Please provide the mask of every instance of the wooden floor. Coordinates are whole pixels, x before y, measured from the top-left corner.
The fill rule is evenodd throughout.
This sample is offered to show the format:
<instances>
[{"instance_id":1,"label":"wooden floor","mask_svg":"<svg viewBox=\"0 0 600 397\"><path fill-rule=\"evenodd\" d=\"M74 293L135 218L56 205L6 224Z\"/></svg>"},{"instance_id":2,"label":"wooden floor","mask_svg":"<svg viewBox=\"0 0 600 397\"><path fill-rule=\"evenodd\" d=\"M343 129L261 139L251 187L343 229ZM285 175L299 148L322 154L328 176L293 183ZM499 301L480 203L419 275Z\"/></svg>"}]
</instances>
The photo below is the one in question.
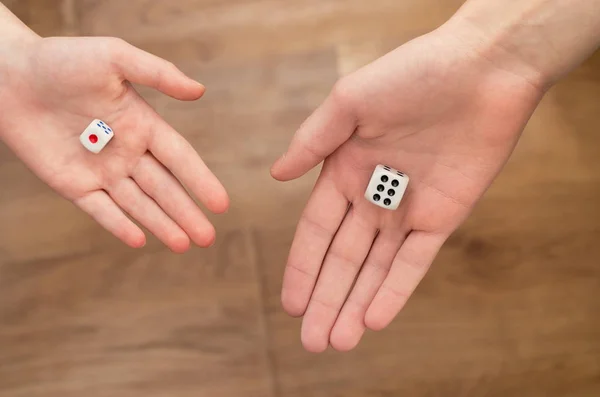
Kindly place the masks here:
<instances>
[{"instance_id":1,"label":"wooden floor","mask_svg":"<svg viewBox=\"0 0 600 397\"><path fill-rule=\"evenodd\" d=\"M600 396L600 53L549 92L529 125L510 163L465 225L447 243L415 297L389 329L368 335L356 352L312 355L303 351L299 338L299 321L286 317L279 305L280 281L293 231L316 174L288 184L279 184L270 179L267 167L283 151L295 129L326 95L336 79L408 40L438 26L456 10L461 0L151 0L10 0L4 2L41 35L115 35L170 60L209 87L206 97L197 104L180 103L146 90L141 92L157 110L192 142L232 194L233 208L224 216L213 217L218 231L217 245L176 257L153 239L141 252L128 249L31 175L1 144L0 150L0 397L163 397L387 397L396 396L577 397Z\"/></svg>"}]
</instances>

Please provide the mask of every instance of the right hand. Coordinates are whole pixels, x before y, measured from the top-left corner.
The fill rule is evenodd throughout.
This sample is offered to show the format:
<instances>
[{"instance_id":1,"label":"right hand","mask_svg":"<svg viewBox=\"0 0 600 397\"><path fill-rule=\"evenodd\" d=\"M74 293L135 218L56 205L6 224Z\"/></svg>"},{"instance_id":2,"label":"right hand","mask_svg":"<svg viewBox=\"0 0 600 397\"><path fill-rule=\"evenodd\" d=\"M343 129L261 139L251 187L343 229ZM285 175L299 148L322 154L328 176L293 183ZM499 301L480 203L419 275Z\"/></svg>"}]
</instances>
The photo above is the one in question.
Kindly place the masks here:
<instances>
[{"instance_id":1,"label":"right hand","mask_svg":"<svg viewBox=\"0 0 600 397\"><path fill-rule=\"evenodd\" d=\"M282 296L283 306L290 315L303 316L302 341L307 350L320 353L330 345L339 350L349 350L357 345L366 328L381 330L395 318L426 273L444 242L466 218L507 161L525 125L542 96L543 90L537 82L511 72L482 55L457 38L459 31L440 29L404 45L340 81L326 100L298 130L286 154L273 166L272 175L281 181L298 178L324 160L322 171L299 222L290 253L284 278ZM362 196L376 164L386 164L404 172L410 177L409 187L399 210L391 211L372 205Z\"/></svg>"}]
</instances>

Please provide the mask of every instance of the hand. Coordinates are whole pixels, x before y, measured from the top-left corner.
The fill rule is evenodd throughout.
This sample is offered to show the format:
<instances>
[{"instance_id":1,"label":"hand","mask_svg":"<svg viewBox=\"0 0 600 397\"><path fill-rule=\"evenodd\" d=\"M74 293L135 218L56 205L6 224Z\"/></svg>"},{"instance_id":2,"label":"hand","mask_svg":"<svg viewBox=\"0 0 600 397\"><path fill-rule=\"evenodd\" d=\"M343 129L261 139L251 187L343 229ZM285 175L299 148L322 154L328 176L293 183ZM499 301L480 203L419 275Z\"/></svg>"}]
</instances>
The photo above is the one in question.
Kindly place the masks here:
<instances>
[{"instance_id":1,"label":"hand","mask_svg":"<svg viewBox=\"0 0 600 397\"><path fill-rule=\"evenodd\" d=\"M325 159L318 181L299 222L288 260L283 283L282 304L291 316L303 316L301 337L306 350L320 353L330 344L337 350L350 350L358 344L366 328L381 330L389 324L403 307L427 271L446 239L463 222L502 168L514 148L520 134L543 94L542 82L512 73L461 41L457 32L442 28L408 43L373 63L339 81L321 107L312 114L296 134L287 152L272 168L272 176L283 181L298 178ZM411 178L408 190L398 211L391 211L374 206L362 197L376 164L388 165L406 173Z\"/></svg>"},{"instance_id":2,"label":"hand","mask_svg":"<svg viewBox=\"0 0 600 397\"><path fill-rule=\"evenodd\" d=\"M3 107L0 122L0 137L33 172L59 193L89 214L100 224L129 246L140 247L145 244L145 234L124 214L123 210L144 226L175 252L184 252L189 248L190 239L199 246L210 246L215 238L214 228L184 188L183 183L211 212L222 213L228 208L228 197L224 188L202 161L192 146L163 120L137 93L129 82L151 87L179 100L193 101L203 96L204 87L186 76L170 63L134 47L119 39L107 38L34 38L29 37L8 50L0 58L0 103ZM102 119L114 129L115 137L102 152L96 155L89 152L80 145L79 136L94 118Z\"/></svg>"}]
</instances>

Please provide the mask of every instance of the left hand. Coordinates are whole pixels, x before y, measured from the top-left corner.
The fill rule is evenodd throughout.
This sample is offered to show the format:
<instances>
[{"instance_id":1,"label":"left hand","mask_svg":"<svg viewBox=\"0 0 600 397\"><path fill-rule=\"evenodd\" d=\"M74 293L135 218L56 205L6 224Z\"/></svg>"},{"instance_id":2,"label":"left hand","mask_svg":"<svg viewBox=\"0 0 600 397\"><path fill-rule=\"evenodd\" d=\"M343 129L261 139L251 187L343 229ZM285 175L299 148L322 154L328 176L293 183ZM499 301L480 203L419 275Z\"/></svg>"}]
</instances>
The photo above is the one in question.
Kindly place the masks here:
<instances>
[{"instance_id":1,"label":"left hand","mask_svg":"<svg viewBox=\"0 0 600 397\"><path fill-rule=\"evenodd\" d=\"M41 38L29 33L13 45L0 45L0 103L2 110L0 121L0 137L37 176L64 197L74 203L127 245L137 248L143 246L146 240L144 233L125 213L137 220L174 252L182 253L188 249L191 241L204 248L215 241L215 229L185 188L215 213L227 211L229 199L223 186L204 163L190 143L158 115L136 91L131 83L148 86L179 100L194 101L205 93L202 85L186 76L172 64L116 38ZM80 144L79 136L92 120L97 118L103 120L115 130L115 136L99 154L91 154ZM11 56L2 57L2 52Z\"/></svg>"}]
</instances>

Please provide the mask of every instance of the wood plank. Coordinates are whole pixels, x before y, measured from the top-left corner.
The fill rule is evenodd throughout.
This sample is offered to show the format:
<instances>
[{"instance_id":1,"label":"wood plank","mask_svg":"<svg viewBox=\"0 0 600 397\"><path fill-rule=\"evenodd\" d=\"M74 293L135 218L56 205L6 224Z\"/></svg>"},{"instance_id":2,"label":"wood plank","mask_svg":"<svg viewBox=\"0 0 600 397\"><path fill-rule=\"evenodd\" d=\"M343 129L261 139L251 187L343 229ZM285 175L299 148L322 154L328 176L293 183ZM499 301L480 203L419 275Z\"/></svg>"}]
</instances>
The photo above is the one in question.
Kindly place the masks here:
<instances>
[{"instance_id":1,"label":"wood plank","mask_svg":"<svg viewBox=\"0 0 600 397\"><path fill-rule=\"evenodd\" d=\"M402 315L385 332L369 333L356 352L310 355L300 348L299 322L282 313L279 302L281 276L297 220L319 170L291 183L279 184L268 176L268 166L286 147L293 132L328 93L338 76L352 71L406 41L439 25L463 2L458 0L373 0L303 0L292 2L273 0L155 0L9 0L4 2L41 35L67 34L115 35L171 61L208 86L207 96L197 103L180 103L143 88L139 92L194 145L231 192L233 206L227 215L211 216L219 231L216 247L172 256L153 238L141 252L128 249L37 180L4 147L0 146L0 355L0 396L22 397L85 396L318 396L371 397L394 396L594 396L600 394L599 258L600 180L598 117L600 113L600 54L593 58L549 93L531 121L512 159L468 222L449 240L429 274Z\"/></svg>"},{"instance_id":2,"label":"wood plank","mask_svg":"<svg viewBox=\"0 0 600 397\"><path fill-rule=\"evenodd\" d=\"M207 59L235 59L243 61L262 58L271 54L291 54L332 47L344 42L350 42L367 38L373 39L395 37L399 43L440 26L462 4L462 0L426 0L414 1L374 0L367 4L361 0L303 0L291 2L284 2L277 0L240 0L224 2L197 0L176 1L160 0L149 2L142 0L132 0L125 2L118 0L82 0L77 3L80 12L82 32L91 35L102 35L109 31L114 35L140 45L145 42L178 49L181 58L185 58L189 52L201 53ZM99 18L98 15L110 15L110 20ZM195 39L195 45L190 46L187 39Z\"/></svg>"},{"instance_id":3,"label":"wood plank","mask_svg":"<svg viewBox=\"0 0 600 397\"><path fill-rule=\"evenodd\" d=\"M7 7L18 17L40 36L44 37L53 36L71 35L76 32L73 19L74 13L73 0L9 0L1 2Z\"/></svg>"},{"instance_id":4,"label":"wood plank","mask_svg":"<svg viewBox=\"0 0 600 397\"><path fill-rule=\"evenodd\" d=\"M0 396L112 396L116 395L177 396L272 396L265 345L264 325L255 275L254 249L246 231L239 230L228 233L215 247L204 251L196 250L184 256L175 256L165 250L137 252L114 252L106 249L101 252L26 263L17 263L0 266L0 324Z\"/></svg>"}]
</instances>

